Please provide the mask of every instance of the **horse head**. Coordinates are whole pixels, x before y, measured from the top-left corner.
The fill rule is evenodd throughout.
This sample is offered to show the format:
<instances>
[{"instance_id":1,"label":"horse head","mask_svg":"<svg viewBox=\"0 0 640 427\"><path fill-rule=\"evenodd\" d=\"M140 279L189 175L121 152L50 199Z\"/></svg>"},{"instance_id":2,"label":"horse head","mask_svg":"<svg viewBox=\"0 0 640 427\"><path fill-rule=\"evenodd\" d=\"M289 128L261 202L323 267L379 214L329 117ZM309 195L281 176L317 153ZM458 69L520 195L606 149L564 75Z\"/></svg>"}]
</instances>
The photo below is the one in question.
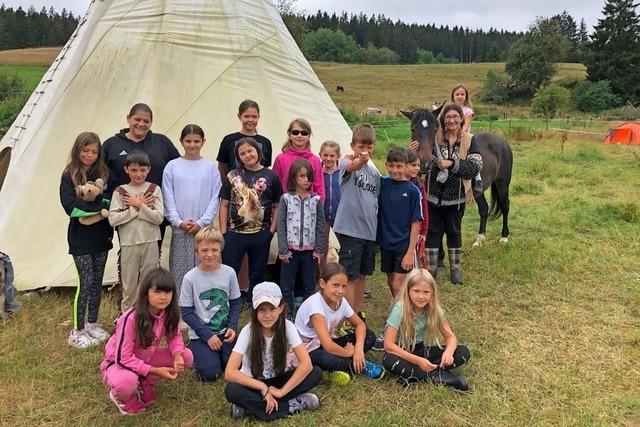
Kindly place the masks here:
<instances>
[{"instance_id":1,"label":"horse head","mask_svg":"<svg viewBox=\"0 0 640 427\"><path fill-rule=\"evenodd\" d=\"M418 155L423 163L431 159L435 142L435 136L439 126L437 118L444 104L432 111L427 109L416 109L410 112L401 111L401 113L411 120L411 141L419 141Z\"/></svg>"}]
</instances>

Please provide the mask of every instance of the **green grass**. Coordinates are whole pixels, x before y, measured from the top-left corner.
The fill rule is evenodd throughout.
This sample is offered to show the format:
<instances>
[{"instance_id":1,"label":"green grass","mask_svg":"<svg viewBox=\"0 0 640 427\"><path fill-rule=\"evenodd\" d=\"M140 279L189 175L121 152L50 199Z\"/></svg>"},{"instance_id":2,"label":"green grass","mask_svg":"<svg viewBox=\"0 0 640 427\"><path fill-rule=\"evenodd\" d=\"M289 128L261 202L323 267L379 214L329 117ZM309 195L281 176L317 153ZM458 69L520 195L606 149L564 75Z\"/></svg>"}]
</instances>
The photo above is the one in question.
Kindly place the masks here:
<instances>
[{"instance_id":1,"label":"green grass","mask_svg":"<svg viewBox=\"0 0 640 427\"><path fill-rule=\"evenodd\" d=\"M8 65L0 64L0 73L11 75L17 75L25 82L24 90L28 96L36 88L45 72L48 68L47 66L29 65Z\"/></svg>"},{"instance_id":2,"label":"green grass","mask_svg":"<svg viewBox=\"0 0 640 427\"><path fill-rule=\"evenodd\" d=\"M489 224L487 244L480 249L470 249L480 220L474 206L464 218L464 287L450 286L447 273L438 278L443 304L460 342L470 346L473 358L461 371L469 380L472 390L464 395L426 384L404 389L398 387L390 376L380 382L358 378L348 387L336 388L323 383L316 390L324 403L320 411L291 418L278 425L338 426L349 425L383 426L478 425L638 425L640 421L640 302L638 266L640 262L640 188L634 184L640 174L637 147L601 145L600 139L570 135L563 152L556 140L545 135L543 139L512 142L515 158L511 206L511 239L507 245L499 245L500 220ZM161 382L158 402L148 413L136 418L121 418L109 402L97 371L103 350L75 351L66 345L72 297L72 290L57 290L22 298L25 308L0 330L0 418L5 425L220 425L232 423L223 394L223 383L200 384L191 371L174 383ZM377 272L369 282L374 298L365 302L369 323L377 332L383 327L390 298L384 277ZM112 293L106 292L100 316L104 325L110 325L116 311ZM408 137L408 125L385 128L391 144L404 144ZM378 152L384 150L387 141L378 143ZM248 419L237 424L254 425ZM379 361L379 353L370 357Z\"/></svg>"}]
</instances>

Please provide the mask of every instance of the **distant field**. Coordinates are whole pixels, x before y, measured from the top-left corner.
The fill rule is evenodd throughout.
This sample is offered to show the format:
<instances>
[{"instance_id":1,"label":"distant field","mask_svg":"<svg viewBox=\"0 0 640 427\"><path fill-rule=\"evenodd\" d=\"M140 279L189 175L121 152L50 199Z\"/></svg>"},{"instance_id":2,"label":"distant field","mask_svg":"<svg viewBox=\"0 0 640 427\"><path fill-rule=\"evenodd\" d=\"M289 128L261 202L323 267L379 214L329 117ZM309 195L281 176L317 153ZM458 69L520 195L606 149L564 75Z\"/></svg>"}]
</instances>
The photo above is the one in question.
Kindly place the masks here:
<instances>
[{"instance_id":1,"label":"distant field","mask_svg":"<svg viewBox=\"0 0 640 427\"><path fill-rule=\"evenodd\" d=\"M487 71L491 69L504 70L504 63L449 64L407 65L366 65L311 62L312 67L338 107L344 110L362 114L367 107L379 107L384 114L393 115L399 110L426 107L449 99L451 89L461 82L469 88L477 112L497 112L511 115L528 114L528 107L521 105L494 106L484 104L478 101L477 97ZM41 74L35 78L36 83L59 53L60 48L39 48L4 51L0 51L0 64L17 66L28 65L41 67L24 69L31 83L34 79L34 75ZM560 64L555 80L570 78L585 79L585 67L581 64ZM336 92L337 85L345 87L345 92ZM21 72L22 67L16 67L16 71ZM0 65L0 70L7 69Z\"/></svg>"}]
</instances>

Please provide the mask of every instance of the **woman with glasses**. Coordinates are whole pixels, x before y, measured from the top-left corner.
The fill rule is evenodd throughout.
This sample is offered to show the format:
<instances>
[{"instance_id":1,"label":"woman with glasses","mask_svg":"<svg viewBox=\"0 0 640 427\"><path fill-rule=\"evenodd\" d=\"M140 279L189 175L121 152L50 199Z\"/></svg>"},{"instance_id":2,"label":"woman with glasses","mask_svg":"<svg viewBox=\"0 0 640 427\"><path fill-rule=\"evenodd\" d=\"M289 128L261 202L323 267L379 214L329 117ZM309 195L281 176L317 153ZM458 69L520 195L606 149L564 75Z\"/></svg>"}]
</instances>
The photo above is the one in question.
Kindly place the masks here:
<instances>
[{"instance_id":1,"label":"woman with glasses","mask_svg":"<svg viewBox=\"0 0 640 427\"><path fill-rule=\"evenodd\" d=\"M426 243L429 262L429 270L434 277L437 275L438 251L442 236L446 234L452 284L463 284L461 268L461 251L462 245L461 224L466 202L473 197L470 180L477 175L482 166L482 160L472 134L463 130L464 120L462 107L455 104L448 104L443 109L440 115L441 130L437 133L433 156L426 164L427 196L429 211L429 226Z\"/></svg>"}]
</instances>

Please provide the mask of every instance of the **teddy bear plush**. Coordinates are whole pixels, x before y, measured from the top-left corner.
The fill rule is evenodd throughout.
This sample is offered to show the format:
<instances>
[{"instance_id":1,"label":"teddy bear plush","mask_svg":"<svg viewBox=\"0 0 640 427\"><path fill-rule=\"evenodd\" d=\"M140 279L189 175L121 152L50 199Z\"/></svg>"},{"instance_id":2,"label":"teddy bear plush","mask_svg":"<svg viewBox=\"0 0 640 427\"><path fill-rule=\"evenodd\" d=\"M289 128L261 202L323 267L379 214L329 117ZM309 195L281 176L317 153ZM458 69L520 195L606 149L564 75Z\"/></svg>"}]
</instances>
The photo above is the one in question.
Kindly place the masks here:
<instances>
[{"instance_id":1,"label":"teddy bear plush","mask_svg":"<svg viewBox=\"0 0 640 427\"><path fill-rule=\"evenodd\" d=\"M101 196L104 190L104 182L101 178L94 181L90 181L83 185L78 185L76 188L77 197L85 201L95 201L100 196ZM75 207L71 215L72 218L76 217L82 225L92 225L108 217L109 213L108 209L103 208L98 212L86 212ZM105 202L103 198L103 203Z\"/></svg>"}]
</instances>

